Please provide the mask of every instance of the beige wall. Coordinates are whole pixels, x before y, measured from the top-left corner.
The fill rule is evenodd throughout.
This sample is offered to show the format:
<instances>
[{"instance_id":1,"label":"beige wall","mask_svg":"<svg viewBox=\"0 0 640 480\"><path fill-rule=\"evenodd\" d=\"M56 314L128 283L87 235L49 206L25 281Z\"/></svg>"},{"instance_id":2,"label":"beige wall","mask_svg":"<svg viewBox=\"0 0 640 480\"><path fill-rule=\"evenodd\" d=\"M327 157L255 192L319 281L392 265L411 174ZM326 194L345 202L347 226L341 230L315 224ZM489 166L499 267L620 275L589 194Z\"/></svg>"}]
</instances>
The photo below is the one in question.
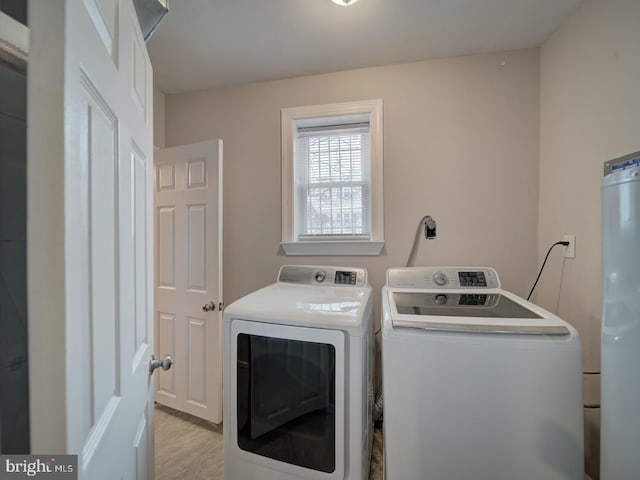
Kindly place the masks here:
<instances>
[{"instance_id":1,"label":"beige wall","mask_svg":"<svg viewBox=\"0 0 640 480\"><path fill-rule=\"evenodd\" d=\"M566 233L576 234L576 259L562 261L561 248L556 252L545 273L538 292L537 302L568 320L581 331L586 371L600 371L601 274L600 187L603 162L640 149L640 7L638 0L586 0L572 16L541 47L540 114L540 210L538 254L541 260L549 245ZM587 411L587 467L589 473L596 474L598 458L598 411ZM597 374L586 385L587 402L598 403Z\"/></svg>"},{"instance_id":2,"label":"beige wall","mask_svg":"<svg viewBox=\"0 0 640 480\"><path fill-rule=\"evenodd\" d=\"M302 263L361 266L368 268L377 303L387 267L405 265L419 219L429 213L438 223L438 239L431 241L422 240L416 265L489 265L497 268L507 289L525 295L535 274L537 258L539 107L539 51L534 49L488 55L453 58L260 83L202 92L166 96L166 145L171 146L218 137L224 140L225 181L224 284L226 304L253 290L273 282L279 266L288 263ZM381 257L288 257L278 254L281 237L281 205L280 108L376 98L384 100L384 191L386 247Z\"/></svg>"}]
</instances>

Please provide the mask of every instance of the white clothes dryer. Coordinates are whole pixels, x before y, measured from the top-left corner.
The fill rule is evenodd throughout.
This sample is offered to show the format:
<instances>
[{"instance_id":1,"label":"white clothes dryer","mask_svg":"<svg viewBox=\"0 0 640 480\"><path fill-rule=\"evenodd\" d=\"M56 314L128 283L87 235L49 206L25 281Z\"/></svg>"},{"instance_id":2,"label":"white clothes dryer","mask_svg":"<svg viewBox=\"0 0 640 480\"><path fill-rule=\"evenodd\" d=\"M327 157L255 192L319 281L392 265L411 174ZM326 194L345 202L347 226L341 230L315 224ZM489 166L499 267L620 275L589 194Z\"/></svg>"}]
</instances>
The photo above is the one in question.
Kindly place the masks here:
<instances>
[{"instance_id":1,"label":"white clothes dryer","mask_svg":"<svg viewBox=\"0 0 640 480\"><path fill-rule=\"evenodd\" d=\"M224 379L224 442L225 478L229 480L247 479L278 480L306 479L335 480L339 479L364 480L368 478L373 432L372 408L373 400L373 309L371 291L365 269L321 266L282 266L277 282L237 300L225 309L223 361Z\"/></svg>"},{"instance_id":2,"label":"white clothes dryer","mask_svg":"<svg viewBox=\"0 0 640 480\"><path fill-rule=\"evenodd\" d=\"M502 289L496 271L489 268L418 268L389 268L382 294L383 309L382 330L385 471L387 479L583 480L583 462L582 358L578 333L573 327L554 315Z\"/></svg>"}]
</instances>

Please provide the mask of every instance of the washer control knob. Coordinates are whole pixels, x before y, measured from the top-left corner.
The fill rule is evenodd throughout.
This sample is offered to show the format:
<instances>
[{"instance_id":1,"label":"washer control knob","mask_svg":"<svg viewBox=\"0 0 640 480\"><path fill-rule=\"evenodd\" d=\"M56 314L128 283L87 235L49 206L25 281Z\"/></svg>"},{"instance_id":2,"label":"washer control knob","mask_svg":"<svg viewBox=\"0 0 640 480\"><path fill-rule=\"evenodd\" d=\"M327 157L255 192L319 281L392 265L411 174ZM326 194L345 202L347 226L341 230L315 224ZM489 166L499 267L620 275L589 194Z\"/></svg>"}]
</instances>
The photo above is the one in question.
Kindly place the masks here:
<instances>
[{"instance_id":1,"label":"washer control knob","mask_svg":"<svg viewBox=\"0 0 640 480\"><path fill-rule=\"evenodd\" d=\"M325 272L321 271L319 271L315 273L315 280L320 283L324 281L326 277L326 276Z\"/></svg>"},{"instance_id":2,"label":"washer control knob","mask_svg":"<svg viewBox=\"0 0 640 480\"><path fill-rule=\"evenodd\" d=\"M433 279L436 284L440 286L443 286L447 284L447 276L442 272L437 272L433 275Z\"/></svg>"},{"instance_id":3,"label":"washer control knob","mask_svg":"<svg viewBox=\"0 0 640 480\"><path fill-rule=\"evenodd\" d=\"M434 300L437 305L444 305L446 304L448 299L446 294L439 294L435 296Z\"/></svg>"}]
</instances>

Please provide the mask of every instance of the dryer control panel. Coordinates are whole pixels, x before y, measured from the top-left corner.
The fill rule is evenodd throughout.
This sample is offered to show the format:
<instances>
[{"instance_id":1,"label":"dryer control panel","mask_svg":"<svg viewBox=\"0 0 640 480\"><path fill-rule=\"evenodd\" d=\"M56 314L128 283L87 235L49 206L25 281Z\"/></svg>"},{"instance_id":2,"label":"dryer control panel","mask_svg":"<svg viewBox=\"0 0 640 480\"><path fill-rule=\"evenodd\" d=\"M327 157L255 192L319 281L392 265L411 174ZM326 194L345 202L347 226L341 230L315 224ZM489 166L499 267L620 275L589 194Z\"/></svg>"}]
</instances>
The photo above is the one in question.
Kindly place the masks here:
<instances>
[{"instance_id":1,"label":"dryer control panel","mask_svg":"<svg viewBox=\"0 0 640 480\"><path fill-rule=\"evenodd\" d=\"M436 289L448 290L465 289L501 288L497 273L494 269L486 267L406 267L404 268L392 268L387 271L387 286L397 288Z\"/></svg>"},{"instance_id":2,"label":"dryer control panel","mask_svg":"<svg viewBox=\"0 0 640 480\"><path fill-rule=\"evenodd\" d=\"M280 268L278 279L279 282L314 285L319 286L352 286L361 287L367 285L367 273L366 269L358 268L326 266L294 265L287 265Z\"/></svg>"}]
</instances>

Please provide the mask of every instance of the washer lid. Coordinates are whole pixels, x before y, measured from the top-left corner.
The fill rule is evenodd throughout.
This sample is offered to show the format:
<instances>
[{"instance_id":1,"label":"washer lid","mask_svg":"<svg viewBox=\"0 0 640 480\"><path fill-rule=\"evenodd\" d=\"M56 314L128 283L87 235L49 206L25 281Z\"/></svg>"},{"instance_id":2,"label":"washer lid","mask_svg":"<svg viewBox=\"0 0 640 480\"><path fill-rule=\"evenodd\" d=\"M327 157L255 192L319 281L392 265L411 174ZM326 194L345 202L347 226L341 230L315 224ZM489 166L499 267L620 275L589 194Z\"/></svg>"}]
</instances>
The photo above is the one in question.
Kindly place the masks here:
<instances>
[{"instance_id":1,"label":"washer lid","mask_svg":"<svg viewBox=\"0 0 640 480\"><path fill-rule=\"evenodd\" d=\"M393 297L399 314L462 317L491 318L542 318L541 316L499 293L419 292L394 292Z\"/></svg>"},{"instance_id":2,"label":"washer lid","mask_svg":"<svg viewBox=\"0 0 640 480\"><path fill-rule=\"evenodd\" d=\"M564 322L555 316L545 316L543 310L503 290L467 291L442 291L420 292L396 291L390 290L389 301L393 307L392 324L394 328L415 328L437 331L484 333L536 334L543 335L567 335L571 332Z\"/></svg>"}]
</instances>

